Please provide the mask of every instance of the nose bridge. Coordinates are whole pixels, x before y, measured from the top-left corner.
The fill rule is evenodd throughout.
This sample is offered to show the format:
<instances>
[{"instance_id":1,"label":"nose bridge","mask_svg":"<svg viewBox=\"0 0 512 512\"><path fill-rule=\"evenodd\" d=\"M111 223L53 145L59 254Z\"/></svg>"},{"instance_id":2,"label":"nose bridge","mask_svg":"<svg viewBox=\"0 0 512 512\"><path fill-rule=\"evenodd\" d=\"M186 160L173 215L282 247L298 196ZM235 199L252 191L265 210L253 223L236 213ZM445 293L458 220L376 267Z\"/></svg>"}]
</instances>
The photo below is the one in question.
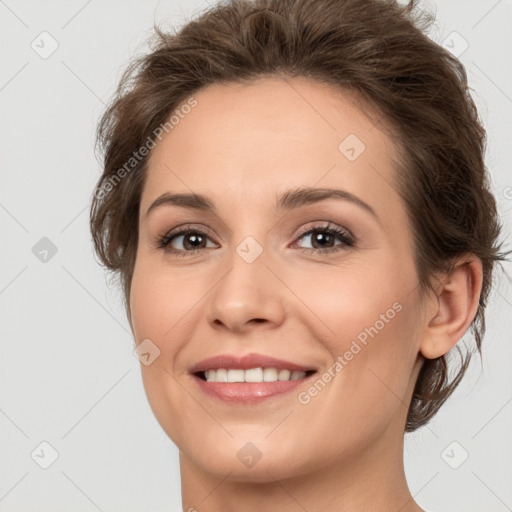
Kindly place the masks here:
<instances>
[{"instance_id":1,"label":"nose bridge","mask_svg":"<svg viewBox=\"0 0 512 512\"><path fill-rule=\"evenodd\" d=\"M242 329L252 320L257 320L260 324L263 320L277 325L283 321L284 305L283 291L272 272L266 267L270 265L271 256L268 252L268 244L261 243L254 237L249 235L242 239L227 256L226 267L228 268L212 291L208 313L209 321L217 324L221 323L232 329Z\"/></svg>"}]
</instances>

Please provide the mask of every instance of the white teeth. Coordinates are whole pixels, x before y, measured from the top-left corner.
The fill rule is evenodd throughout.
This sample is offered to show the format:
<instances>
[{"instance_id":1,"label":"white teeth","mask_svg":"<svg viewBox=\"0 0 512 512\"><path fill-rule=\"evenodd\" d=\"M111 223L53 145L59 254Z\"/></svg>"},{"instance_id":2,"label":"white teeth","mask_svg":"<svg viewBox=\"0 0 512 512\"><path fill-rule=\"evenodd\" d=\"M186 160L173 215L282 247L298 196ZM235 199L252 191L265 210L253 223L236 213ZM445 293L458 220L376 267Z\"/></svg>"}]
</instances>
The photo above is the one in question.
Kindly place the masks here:
<instances>
[{"instance_id":1,"label":"white teeth","mask_svg":"<svg viewBox=\"0 0 512 512\"><path fill-rule=\"evenodd\" d=\"M266 382L273 382L278 380L278 373L277 369L273 368L265 368L263 371L263 380Z\"/></svg>"},{"instance_id":2,"label":"white teeth","mask_svg":"<svg viewBox=\"0 0 512 512\"><path fill-rule=\"evenodd\" d=\"M264 373L262 368L252 368L254 369L249 369L245 370L245 382L262 382Z\"/></svg>"},{"instance_id":3,"label":"white teeth","mask_svg":"<svg viewBox=\"0 0 512 512\"><path fill-rule=\"evenodd\" d=\"M278 380L283 381L289 380L290 378L291 373L290 370L283 369L279 371Z\"/></svg>"},{"instance_id":4,"label":"white teeth","mask_svg":"<svg viewBox=\"0 0 512 512\"><path fill-rule=\"evenodd\" d=\"M243 369L229 369L227 372L227 382L244 382L245 372Z\"/></svg>"},{"instance_id":5,"label":"white teeth","mask_svg":"<svg viewBox=\"0 0 512 512\"><path fill-rule=\"evenodd\" d=\"M217 370L209 370L210 372L214 372L216 373L212 373L212 378L215 377L216 381L219 382L228 382L228 373L226 369L219 369Z\"/></svg>"},{"instance_id":6,"label":"white teeth","mask_svg":"<svg viewBox=\"0 0 512 512\"><path fill-rule=\"evenodd\" d=\"M267 382L297 380L304 378L307 372L301 371L292 371L285 369L279 370L275 368L263 368L259 367L245 370L241 369L212 369L205 371L205 377L208 382Z\"/></svg>"},{"instance_id":7,"label":"white teeth","mask_svg":"<svg viewBox=\"0 0 512 512\"><path fill-rule=\"evenodd\" d=\"M211 369L213 370L207 370L205 373L206 380L209 381L215 380L217 382L228 382L228 373L226 369L221 369L215 370Z\"/></svg>"}]
</instances>

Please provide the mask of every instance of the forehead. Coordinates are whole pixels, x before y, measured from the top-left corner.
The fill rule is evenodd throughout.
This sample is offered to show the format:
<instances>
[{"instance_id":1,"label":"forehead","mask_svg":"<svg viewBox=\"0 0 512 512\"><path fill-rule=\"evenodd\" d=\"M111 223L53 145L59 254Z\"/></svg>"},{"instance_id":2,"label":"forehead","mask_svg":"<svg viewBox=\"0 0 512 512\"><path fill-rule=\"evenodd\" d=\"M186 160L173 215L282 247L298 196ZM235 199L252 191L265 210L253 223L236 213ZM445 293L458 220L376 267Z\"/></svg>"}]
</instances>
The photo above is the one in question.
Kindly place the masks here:
<instances>
[{"instance_id":1,"label":"forehead","mask_svg":"<svg viewBox=\"0 0 512 512\"><path fill-rule=\"evenodd\" d=\"M276 78L262 78L246 84L215 84L193 94L197 104L186 112L151 152L142 200L143 208L158 195L166 191L206 193L215 200L226 201L230 196L246 203L261 203L266 198L273 201L277 192L300 186L342 187L352 193L365 196L367 201L379 202L383 195L392 202L395 148L391 141L378 125L358 108L354 97L331 86L303 78L286 79Z\"/></svg>"}]
</instances>

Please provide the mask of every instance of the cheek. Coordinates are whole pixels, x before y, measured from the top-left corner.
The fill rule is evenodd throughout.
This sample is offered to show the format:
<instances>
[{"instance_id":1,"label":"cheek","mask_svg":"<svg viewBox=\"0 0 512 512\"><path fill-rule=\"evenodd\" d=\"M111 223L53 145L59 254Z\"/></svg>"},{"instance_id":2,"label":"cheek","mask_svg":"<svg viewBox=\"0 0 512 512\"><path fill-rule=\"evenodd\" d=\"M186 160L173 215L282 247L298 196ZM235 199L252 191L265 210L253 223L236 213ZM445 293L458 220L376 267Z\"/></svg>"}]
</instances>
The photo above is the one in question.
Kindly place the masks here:
<instances>
[{"instance_id":1,"label":"cheek","mask_svg":"<svg viewBox=\"0 0 512 512\"><path fill-rule=\"evenodd\" d=\"M195 278L193 274L186 275L178 270L169 271L149 262L141 262L135 267L132 280L130 296L130 306L135 337L138 343L145 338L153 339L162 352L173 346L169 343L164 344L163 340L179 339L175 334L182 331L193 311L205 294L204 280Z\"/></svg>"},{"instance_id":2,"label":"cheek","mask_svg":"<svg viewBox=\"0 0 512 512\"><path fill-rule=\"evenodd\" d=\"M372 265L362 265L357 268L331 268L311 275L303 274L296 282L294 291L317 316L317 320L309 323L315 339L319 340L329 353L334 363L326 370L335 378L325 377L333 385L332 390L339 400L334 407L344 409L350 402L355 409L367 408L374 415L380 407L385 415L397 407L396 395L404 397L410 384L411 371L418 352L419 325L417 321L419 312L417 295L411 292L415 286L415 274L413 266L386 263L385 259L380 259Z\"/></svg>"},{"instance_id":3,"label":"cheek","mask_svg":"<svg viewBox=\"0 0 512 512\"><path fill-rule=\"evenodd\" d=\"M180 414L178 422L175 411L187 411L190 405L190 397L181 386L176 385L176 380L179 376L176 371L176 361L181 351L186 345L197 322L197 311L198 303L206 291L200 287L200 280L190 278L176 272L171 272L147 260L140 258L134 270L130 293L130 306L132 318L133 333L137 344L148 338L159 348L159 356L149 365L140 364L143 384L149 404L156 418L169 437L181 447L187 442L181 437L186 430L183 425L192 424L195 418L188 418L186 413Z\"/></svg>"},{"instance_id":4,"label":"cheek","mask_svg":"<svg viewBox=\"0 0 512 512\"><path fill-rule=\"evenodd\" d=\"M314 273L299 272L293 277L295 295L317 316L318 338L328 340L333 349L344 349L347 340L360 339L362 342L376 332L390 332L392 328L396 334L403 326L404 315L401 310L411 302L412 296L409 292L414 288L414 275L406 270L399 272L399 266L385 266L382 260L368 265L329 267ZM389 343L400 343L400 336L393 336Z\"/></svg>"}]
</instances>

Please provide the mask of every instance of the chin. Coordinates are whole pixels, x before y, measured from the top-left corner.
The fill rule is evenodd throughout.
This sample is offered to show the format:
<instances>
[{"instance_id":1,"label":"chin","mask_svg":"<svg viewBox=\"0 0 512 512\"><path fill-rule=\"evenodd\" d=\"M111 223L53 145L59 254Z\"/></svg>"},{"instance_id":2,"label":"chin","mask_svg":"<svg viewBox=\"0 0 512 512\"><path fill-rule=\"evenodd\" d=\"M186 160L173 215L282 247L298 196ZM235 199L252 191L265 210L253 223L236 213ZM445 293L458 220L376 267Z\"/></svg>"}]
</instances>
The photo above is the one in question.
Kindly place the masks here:
<instances>
[{"instance_id":1,"label":"chin","mask_svg":"<svg viewBox=\"0 0 512 512\"><path fill-rule=\"evenodd\" d=\"M297 460L298 451L295 447L292 453L276 453L276 449L269 443L265 449L259 450L252 442L248 441L244 443L225 443L212 447L206 446L197 453L197 447L192 451L180 451L182 457L188 458L196 466L201 468L206 472L234 482L252 482L257 483L274 482L278 480L284 480L304 474L305 475L311 470L311 466L306 464L305 460Z\"/></svg>"}]
</instances>

